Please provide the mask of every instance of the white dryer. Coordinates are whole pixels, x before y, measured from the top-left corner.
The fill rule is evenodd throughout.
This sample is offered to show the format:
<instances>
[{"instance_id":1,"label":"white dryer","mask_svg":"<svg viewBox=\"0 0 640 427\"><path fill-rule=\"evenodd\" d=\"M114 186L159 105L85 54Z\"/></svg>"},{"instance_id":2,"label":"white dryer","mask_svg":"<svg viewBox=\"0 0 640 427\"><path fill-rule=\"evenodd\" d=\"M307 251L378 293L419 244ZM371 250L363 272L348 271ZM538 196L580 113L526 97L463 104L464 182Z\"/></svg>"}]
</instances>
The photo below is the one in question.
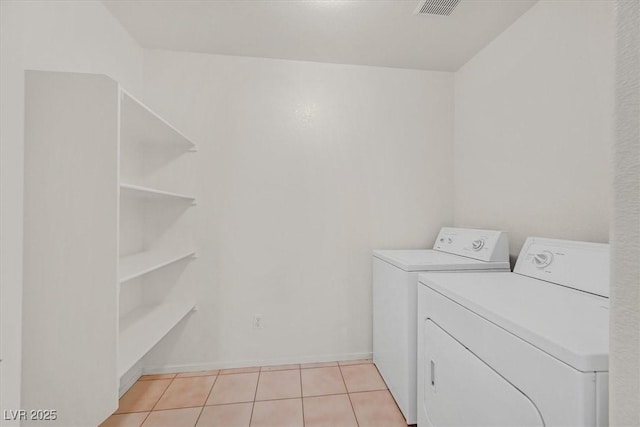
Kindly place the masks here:
<instances>
[{"instance_id":1,"label":"white dryer","mask_svg":"<svg viewBox=\"0 0 640 427\"><path fill-rule=\"evenodd\" d=\"M418 292L418 426L608 426L608 341L609 245L547 239L529 238L521 251L513 273L457 274L421 274Z\"/></svg>"},{"instance_id":2,"label":"white dryer","mask_svg":"<svg viewBox=\"0 0 640 427\"><path fill-rule=\"evenodd\" d=\"M373 252L373 356L374 362L394 397L408 424L416 424L416 349L417 277L420 272L431 271L509 271L508 248L507 233L498 231L442 227L432 250L379 250Z\"/></svg>"}]
</instances>

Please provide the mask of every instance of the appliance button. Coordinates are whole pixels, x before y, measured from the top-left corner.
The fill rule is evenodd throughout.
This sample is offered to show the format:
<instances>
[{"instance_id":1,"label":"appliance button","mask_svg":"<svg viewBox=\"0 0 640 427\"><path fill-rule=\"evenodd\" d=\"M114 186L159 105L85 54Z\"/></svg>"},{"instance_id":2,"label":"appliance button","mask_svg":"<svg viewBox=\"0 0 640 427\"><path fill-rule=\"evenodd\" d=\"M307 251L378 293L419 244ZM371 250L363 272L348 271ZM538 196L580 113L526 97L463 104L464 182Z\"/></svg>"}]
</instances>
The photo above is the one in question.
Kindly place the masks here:
<instances>
[{"instance_id":1,"label":"appliance button","mask_svg":"<svg viewBox=\"0 0 640 427\"><path fill-rule=\"evenodd\" d=\"M540 269L542 269L548 267L553 261L553 255L551 252L547 251L542 252L534 255L532 261L535 266Z\"/></svg>"},{"instance_id":2,"label":"appliance button","mask_svg":"<svg viewBox=\"0 0 640 427\"><path fill-rule=\"evenodd\" d=\"M472 248L474 251L478 251L482 249L484 247L485 243L484 239L478 239L472 242Z\"/></svg>"}]
</instances>

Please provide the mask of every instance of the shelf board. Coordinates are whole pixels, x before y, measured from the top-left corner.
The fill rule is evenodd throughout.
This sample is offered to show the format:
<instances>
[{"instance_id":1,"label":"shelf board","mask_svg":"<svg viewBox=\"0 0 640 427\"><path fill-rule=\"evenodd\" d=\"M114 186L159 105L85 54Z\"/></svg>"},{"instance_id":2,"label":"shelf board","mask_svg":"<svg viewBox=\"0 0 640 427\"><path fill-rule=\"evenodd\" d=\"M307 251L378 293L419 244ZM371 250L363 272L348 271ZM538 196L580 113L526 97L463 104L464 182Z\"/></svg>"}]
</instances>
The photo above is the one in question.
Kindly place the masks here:
<instances>
[{"instance_id":1,"label":"shelf board","mask_svg":"<svg viewBox=\"0 0 640 427\"><path fill-rule=\"evenodd\" d=\"M120 186L121 194L151 199L171 199L192 202L196 201L194 196L177 193L147 187L131 184L121 183Z\"/></svg>"},{"instance_id":2,"label":"shelf board","mask_svg":"<svg viewBox=\"0 0 640 427\"><path fill-rule=\"evenodd\" d=\"M195 144L188 139L184 134L126 91L121 88L121 135L124 142L131 141L129 142L153 145L181 147L190 150L195 151Z\"/></svg>"},{"instance_id":3,"label":"shelf board","mask_svg":"<svg viewBox=\"0 0 640 427\"><path fill-rule=\"evenodd\" d=\"M120 319L119 334L118 365L118 376L121 377L130 369L182 320L185 316L195 308L195 304L184 302L166 303L155 306L145 306L135 310Z\"/></svg>"},{"instance_id":4,"label":"shelf board","mask_svg":"<svg viewBox=\"0 0 640 427\"><path fill-rule=\"evenodd\" d=\"M188 250L180 252L176 251L172 253L165 251L152 250L134 254L120 258L119 263L119 282L121 283L141 276L184 259L195 256L196 252L192 250Z\"/></svg>"}]
</instances>

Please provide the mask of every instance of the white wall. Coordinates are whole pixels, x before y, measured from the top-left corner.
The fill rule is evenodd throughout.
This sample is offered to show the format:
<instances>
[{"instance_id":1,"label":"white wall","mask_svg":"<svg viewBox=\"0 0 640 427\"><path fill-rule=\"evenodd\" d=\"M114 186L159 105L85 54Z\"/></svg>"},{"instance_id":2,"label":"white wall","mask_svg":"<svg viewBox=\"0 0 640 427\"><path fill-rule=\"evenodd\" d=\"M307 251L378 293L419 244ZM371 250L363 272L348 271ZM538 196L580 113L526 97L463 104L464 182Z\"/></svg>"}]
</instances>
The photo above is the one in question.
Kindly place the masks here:
<instances>
[{"instance_id":1,"label":"white wall","mask_svg":"<svg viewBox=\"0 0 640 427\"><path fill-rule=\"evenodd\" d=\"M200 257L184 270L173 296L194 295L200 308L146 359L147 369L180 365L210 367L274 362L330 360L371 355L371 251L375 248L419 248L431 244L439 227L452 221L452 74L445 73L158 51L145 51L145 98L150 105L196 141L200 151L195 155L198 204L194 212ZM264 330L252 329L253 314L263 314Z\"/></svg>"},{"instance_id":2,"label":"white wall","mask_svg":"<svg viewBox=\"0 0 640 427\"><path fill-rule=\"evenodd\" d=\"M536 235L606 241L608 236L611 174L609 168L613 103L613 15L611 2L541 1L456 74L454 91L451 74L443 73L151 51L145 58L145 95L151 105L200 143L194 174L198 183L199 206L195 212L201 257L185 270L175 291L196 296L201 308L147 359L147 366L228 364L363 356L371 351L370 249L423 247L432 241L439 226L454 219L451 192L455 186L455 221L457 225L502 228L512 232L512 253L516 254L525 236ZM142 51L99 2L1 2L1 109L1 306L2 319L1 410L19 408L22 252L23 72L24 68L106 73L135 93L142 92ZM253 330L250 323L255 312L264 315L265 329ZM619 369L637 369L636 359L628 358ZM628 407L614 404L612 413L628 414ZM453 97L455 101L455 147L451 149L453 129Z\"/></svg>"},{"instance_id":3,"label":"white wall","mask_svg":"<svg viewBox=\"0 0 640 427\"><path fill-rule=\"evenodd\" d=\"M617 4L616 25L616 76L615 169L614 212L612 224L612 262L610 387L611 404L610 411L611 426L640 426L640 224L640 15L640 3L618 0Z\"/></svg>"},{"instance_id":4,"label":"white wall","mask_svg":"<svg viewBox=\"0 0 640 427\"><path fill-rule=\"evenodd\" d=\"M516 256L527 235L604 242L608 242L612 181L611 166L613 95L613 1L545 1L538 3L455 74L455 149L454 154L455 186L455 225L504 229L510 232L511 253Z\"/></svg>"},{"instance_id":5,"label":"white wall","mask_svg":"<svg viewBox=\"0 0 640 427\"><path fill-rule=\"evenodd\" d=\"M22 267L24 112L24 69L35 69L100 73L107 74L135 93L142 90L142 50L99 1L60 2L44 1L24 2L4 1L0 3L1 30L0 91L1 95L0 122L0 155L1 255L0 318L1 329L1 352L0 411L20 408L20 394L22 318ZM29 319L25 319L24 332L29 330ZM39 350L24 348L25 352Z\"/></svg>"}]
</instances>

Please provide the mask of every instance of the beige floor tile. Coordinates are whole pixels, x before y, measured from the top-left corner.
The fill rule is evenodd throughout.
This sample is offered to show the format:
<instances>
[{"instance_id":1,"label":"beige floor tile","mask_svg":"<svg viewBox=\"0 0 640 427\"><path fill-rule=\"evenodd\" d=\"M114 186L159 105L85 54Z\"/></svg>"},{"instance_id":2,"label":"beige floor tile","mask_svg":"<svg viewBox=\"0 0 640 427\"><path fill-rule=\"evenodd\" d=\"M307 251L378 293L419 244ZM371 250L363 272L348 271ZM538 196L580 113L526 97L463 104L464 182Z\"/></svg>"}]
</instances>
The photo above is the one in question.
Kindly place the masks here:
<instances>
[{"instance_id":1,"label":"beige floor tile","mask_svg":"<svg viewBox=\"0 0 640 427\"><path fill-rule=\"evenodd\" d=\"M303 398L304 418L304 427L358 427L357 421L347 394L341 394L339 395L308 397Z\"/></svg>"},{"instance_id":2,"label":"beige floor tile","mask_svg":"<svg viewBox=\"0 0 640 427\"><path fill-rule=\"evenodd\" d=\"M110 416L109 418L102 423L99 427L140 427L146 418L149 413L147 412L140 412L136 413L120 414Z\"/></svg>"},{"instance_id":3,"label":"beige floor tile","mask_svg":"<svg viewBox=\"0 0 640 427\"><path fill-rule=\"evenodd\" d=\"M151 412L142 427L194 427L202 410L201 406L196 408L188 408L167 410L155 411Z\"/></svg>"},{"instance_id":4,"label":"beige floor tile","mask_svg":"<svg viewBox=\"0 0 640 427\"><path fill-rule=\"evenodd\" d=\"M340 366L345 366L363 364L370 364L374 362L370 359L360 359L358 360L340 361L338 362Z\"/></svg>"},{"instance_id":5,"label":"beige floor tile","mask_svg":"<svg viewBox=\"0 0 640 427\"><path fill-rule=\"evenodd\" d=\"M311 363L301 364L301 366L300 366L302 369L313 368L323 367L338 366L338 362L334 361L330 362L321 362Z\"/></svg>"},{"instance_id":6,"label":"beige floor tile","mask_svg":"<svg viewBox=\"0 0 640 427\"><path fill-rule=\"evenodd\" d=\"M282 370L286 370L299 369L301 365L297 364L289 364L287 365L283 365L265 366L261 367L261 372L278 371Z\"/></svg>"},{"instance_id":7,"label":"beige floor tile","mask_svg":"<svg viewBox=\"0 0 640 427\"><path fill-rule=\"evenodd\" d=\"M209 370L207 371L185 372L177 374L175 378L184 378L202 376L215 376L219 374L219 370Z\"/></svg>"},{"instance_id":8,"label":"beige floor tile","mask_svg":"<svg viewBox=\"0 0 640 427\"><path fill-rule=\"evenodd\" d=\"M206 405L233 403L250 402L254 400L259 373L256 372L252 373L247 373L223 375L218 376L208 399Z\"/></svg>"},{"instance_id":9,"label":"beige floor tile","mask_svg":"<svg viewBox=\"0 0 640 427\"><path fill-rule=\"evenodd\" d=\"M203 410L196 427L249 427L253 407L253 403L238 403L236 404L230 404L210 406L206 406Z\"/></svg>"},{"instance_id":10,"label":"beige floor tile","mask_svg":"<svg viewBox=\"0 0 640 427\"><path fill-rule=\"evenodd\" d=\"M162 380L148 380L136 382L125 394L120 400L118 409L115 414L123 413L151 411L171 382L173 380L167 379Z\"/></svg>"},{"instance_id":11,"label":"beige floor tile","mask_svg":"<svg viewBox=\"0 0 640 427\"><path fill-rule=\"evenodd\" d=\"M303 422L302 401L299 397L298 399L275 400L256 402L254 404L253 413L251 421L251 427L303 427Z\"/></svg>"},{"instance_id":12,"label":"beige floor tile","mask_svg":"<svg viewBox=\"0 0 640 427\"><path fill-rule=\"evenodd\" d=\"M302 386L303 396L312 396L347 393L339 367L325 367L323 368L319 368L305 369L301 370L302 380Z\"/></svg>"},{"instance_id":13,"label":"beige floor tile","mask_svg":"<svg viewBox=\"0 0 640 427\"><path fill-rule=\"evenodd\" d=\"M406 427L406 422L391 395L387 390L355 393L349 395L360 427Z\"/></svg>"},{"instance_id":14,"label":"beige floor tile","mask_svg":"<svg viewBox=\"0 0 640 427\"><path fill-rule=\"evenodd\" d=\"M230 374L247 373L258 372L260 371L260 367L248 367L244 368L236 368L226 369L220 370L220 374Z\"/></svg>"},{"instance_id":15,"label":"beige floor tile","mask_svg":"<svg viewBox=\"0 0 640 427\"><path fill-rule=\"evenodd\" d=\"M216 378L215 376L204 376L200 377L180 378L174 379L154 408L156 410L184 408L202 406L205 404Z\"/></svg>"},{"instance_id":16,"label":"beige floor tile","mask_svg":"<svg viewBox=\"0 0 640 427\"><path fill-rule=\"evenodd\" d=\"M174 373L171 373L167 374L155 374L143 375L138 379L141 380L146 380L167 379L172 379L177 375Z\"/></svg>"},{"instance_id":17,"label":"beige floor tile","mask_svg":"<svg viewBox=\"0 0 640 427\"><path fill-rule=\"evenodd\" d=\"M256 396L256 400L266 400L281 399L301 397L300 370L290 370L266 372L261 372L259 378Z\"/></svg>"},{"instance_id":18,"label":"beige floor tile","mask_svg":"<svg viewBox=\"0 0 640 427\"><path fill-rule=\"evenodd\" d=\"M386 385L373 364L363 364L361 365L353 365L340 367L347 389L350 393L355 392L379 390L383 390L387 389Z\"/></svg>"}]
</instances>

